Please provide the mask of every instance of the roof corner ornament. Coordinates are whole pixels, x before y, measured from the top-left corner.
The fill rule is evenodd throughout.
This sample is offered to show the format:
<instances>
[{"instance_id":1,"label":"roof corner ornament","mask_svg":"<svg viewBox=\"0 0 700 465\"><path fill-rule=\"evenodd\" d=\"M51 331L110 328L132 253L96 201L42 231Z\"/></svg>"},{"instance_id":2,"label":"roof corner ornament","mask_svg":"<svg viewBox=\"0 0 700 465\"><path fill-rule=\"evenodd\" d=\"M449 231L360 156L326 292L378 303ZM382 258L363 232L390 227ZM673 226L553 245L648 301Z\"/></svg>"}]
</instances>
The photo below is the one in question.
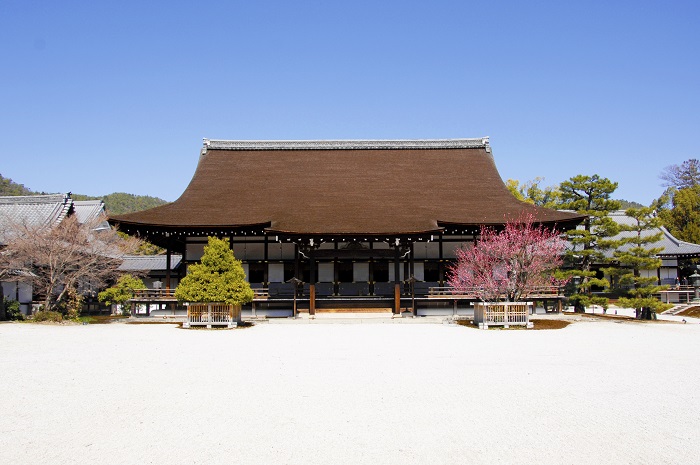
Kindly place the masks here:
<instances>
[{"instance_id":1,"label":"roof corner ornament","mask_svg":"<svg viewBox=\"0 0 700 465\"><path fill-rule=\"evenodd\" d=\"M202 156L206 154L208 149L209 148L211 143L210 139L206 138L203 138L203 145L201 150L200 151L200 156Z\"/></svg>"}]
</instances>

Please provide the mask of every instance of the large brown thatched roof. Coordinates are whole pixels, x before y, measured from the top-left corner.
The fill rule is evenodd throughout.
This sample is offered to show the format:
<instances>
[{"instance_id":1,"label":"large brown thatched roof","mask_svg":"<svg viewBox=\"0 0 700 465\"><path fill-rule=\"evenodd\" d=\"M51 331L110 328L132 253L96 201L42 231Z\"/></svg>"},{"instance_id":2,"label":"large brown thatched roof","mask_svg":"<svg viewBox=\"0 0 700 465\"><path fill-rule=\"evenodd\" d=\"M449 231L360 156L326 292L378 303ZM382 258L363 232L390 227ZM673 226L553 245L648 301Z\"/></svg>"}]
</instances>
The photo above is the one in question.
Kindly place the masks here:
<instances>
[{"instance_id":1,"label":"large brown thatched roof","mask_svg":"<svg viewBox=\"0 0 700 465\"><path fill-rule=\"evenodd\" d=\"M405 141L205 141L197 169L187 189L175 202L140 212L112 217L111 221L131 229L147 227L164 228L228 228L264 224L273 233L316 234L410 234L438 231L443 224L473 226L503 224L507 219L519 217L523 212L531 213L536 221L549 224L570 225L580 222L580 215L532 206L514 198L505 186L496 168L487 138L478 139Z\"/></svg>"}]
</instances>

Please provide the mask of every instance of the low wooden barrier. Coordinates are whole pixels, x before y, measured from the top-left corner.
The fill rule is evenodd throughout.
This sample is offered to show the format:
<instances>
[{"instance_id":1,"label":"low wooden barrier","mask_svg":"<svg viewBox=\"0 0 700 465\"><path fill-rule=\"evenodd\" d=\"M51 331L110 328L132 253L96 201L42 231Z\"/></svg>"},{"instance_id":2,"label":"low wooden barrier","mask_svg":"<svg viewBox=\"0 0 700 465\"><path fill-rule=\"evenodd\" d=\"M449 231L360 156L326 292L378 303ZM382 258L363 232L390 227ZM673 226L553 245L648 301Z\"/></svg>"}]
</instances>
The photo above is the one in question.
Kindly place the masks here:
<instances>
[{"instance_id":1,"label":"low wooden barrier","mask_svg":"<svg viewBox=\"0 0 700 465\"><path fill-rule=\"evenodd\" d=\"M479 289L475 288L462 290L459 291L454 288L447 286L443 287L430 287L428 293L428 298L446 298L473 299L477 299L479 294ZM546 298L553 298L561 295L561 288L554 286L540 286L532 289L528 295L522 297L525 298L535 299Z\"/></svg>"},{"instance_id":2,"label":"low wooden barrier","mask_svg":"<svg viewBox=\"0 0 700 465\"><path fill-rule=\"evenodd\" d=\"M507 328L511 325L521 325L531 329L533 326L529 319L530 310L533 306L533 302L498 302L490 303L478 302L474 304L474 323L481 329L486 329L491 325L499 325Z\"/></svg>"},{"instance_id":3,"label":"low wooden barrier","mask_svg":"<svg viewBox=\"0 0 700 465\"><path fill-rule=\"evenodd\" d=\"M184 329L193 326L205 326L210 329L213 326L227 326L230 328L236 327L241 321L241 305L229 305L221 303L191 303L187 306L188 310L187 319L183 325Z\"/></svg>"},{"instance_id":4,"label":"low wooden barrier","mask_svg":"<svg viewBox=\"0 0 700 465\"><path fill-rule=\"evenodd\" d=\"M174 300L174 289L138 289L134 291L134 300L146 301L149 300Z\"/></svg>"}]
</instances>

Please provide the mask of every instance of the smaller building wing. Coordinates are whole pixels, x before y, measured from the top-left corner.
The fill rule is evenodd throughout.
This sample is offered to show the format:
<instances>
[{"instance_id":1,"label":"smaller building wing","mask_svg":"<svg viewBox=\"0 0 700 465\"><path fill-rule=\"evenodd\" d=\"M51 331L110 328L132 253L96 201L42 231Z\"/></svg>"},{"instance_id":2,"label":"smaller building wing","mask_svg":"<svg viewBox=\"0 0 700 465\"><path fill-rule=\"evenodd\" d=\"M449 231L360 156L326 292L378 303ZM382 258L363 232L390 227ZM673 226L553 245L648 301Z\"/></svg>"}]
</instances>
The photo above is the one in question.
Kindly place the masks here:
<instances>
[{"instance_id":1,"label":"smaller building wing","mask_svg":"<svg viewBox=\"0 0 700 465\"><path fill-rule=\"evenodd\" d=\"M696 257L700 257L700 245L682 241L674 237L664 226L659 228L645 232L644 236L652 236L660 232L663 234L661 240L650 245L650 247L663 247L663 250L657 255L661 258ZM632 226L636 223L634 219L628 216L622 211L616 211L609 216L617 223L623 225ZM635 235L635 232L622 232L613 239L629 238ZM628 244L619 248L619 250L625 250L632 246ZM613 252L608 252L611 257Z\"/></svg>"},{"instance_id":2,"label":"smaller building wing","mask_svg":"<svg viewBox=\"0 0 700 465\"><path fill-rule=\"evenodd\" d=\"M126 255L122 264L119 268L120 271L148 272L155 271L165 271L167 268L167 255ZM182 256L174 253L171 257L171 271L176 270L182 260Z\"/></svg>"},{"instance_id":3,"label":"smaller building wing","mask_svg":"<svg viewBox=\"0 0 700 465\"><path fill-rule=\"evenodd\" d=\"M53 194L51 195L13 196L4 196L0 197L0 244L5 242L4 235L4 231L13 224L25 224L30 227L53 227L58 224L68 215L73 212L73 201L68 194Z\"/></svg>"}]
</instances>

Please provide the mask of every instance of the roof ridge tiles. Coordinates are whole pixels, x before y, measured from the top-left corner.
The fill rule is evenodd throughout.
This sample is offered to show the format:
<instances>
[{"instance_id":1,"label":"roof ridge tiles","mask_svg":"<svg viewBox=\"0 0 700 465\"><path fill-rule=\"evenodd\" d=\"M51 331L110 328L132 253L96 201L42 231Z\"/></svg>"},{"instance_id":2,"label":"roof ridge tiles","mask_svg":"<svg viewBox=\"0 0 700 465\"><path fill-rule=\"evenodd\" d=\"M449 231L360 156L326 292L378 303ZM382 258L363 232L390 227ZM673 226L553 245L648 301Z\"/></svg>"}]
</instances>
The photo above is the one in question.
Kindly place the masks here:
<instances>
[{"instance_id":1,"label":"roof ridge tiles","mask_svg":"<svg viewBox=\"0 0 700 465\"><path fill-rule=\"evenodd\" d=\"M71 200L68 194L40 194L36 195L16 196L0 196L0 204L42 204L64 202Z\"/></svg>"},{"instance_id":2,"label":"roof ridge tiles","mask_svg":"<svg viewBox=\"0 0 700 465\"><path fill-rule=\"evenodd\" d=\"M398 139L376 140L363 139L353 140L229 140L203 139L203 151L210 150L363 150L416 149L468 149L483 148L490 152L489 136L478 138L448 139Z\"/></svg>"}]
</instances>

